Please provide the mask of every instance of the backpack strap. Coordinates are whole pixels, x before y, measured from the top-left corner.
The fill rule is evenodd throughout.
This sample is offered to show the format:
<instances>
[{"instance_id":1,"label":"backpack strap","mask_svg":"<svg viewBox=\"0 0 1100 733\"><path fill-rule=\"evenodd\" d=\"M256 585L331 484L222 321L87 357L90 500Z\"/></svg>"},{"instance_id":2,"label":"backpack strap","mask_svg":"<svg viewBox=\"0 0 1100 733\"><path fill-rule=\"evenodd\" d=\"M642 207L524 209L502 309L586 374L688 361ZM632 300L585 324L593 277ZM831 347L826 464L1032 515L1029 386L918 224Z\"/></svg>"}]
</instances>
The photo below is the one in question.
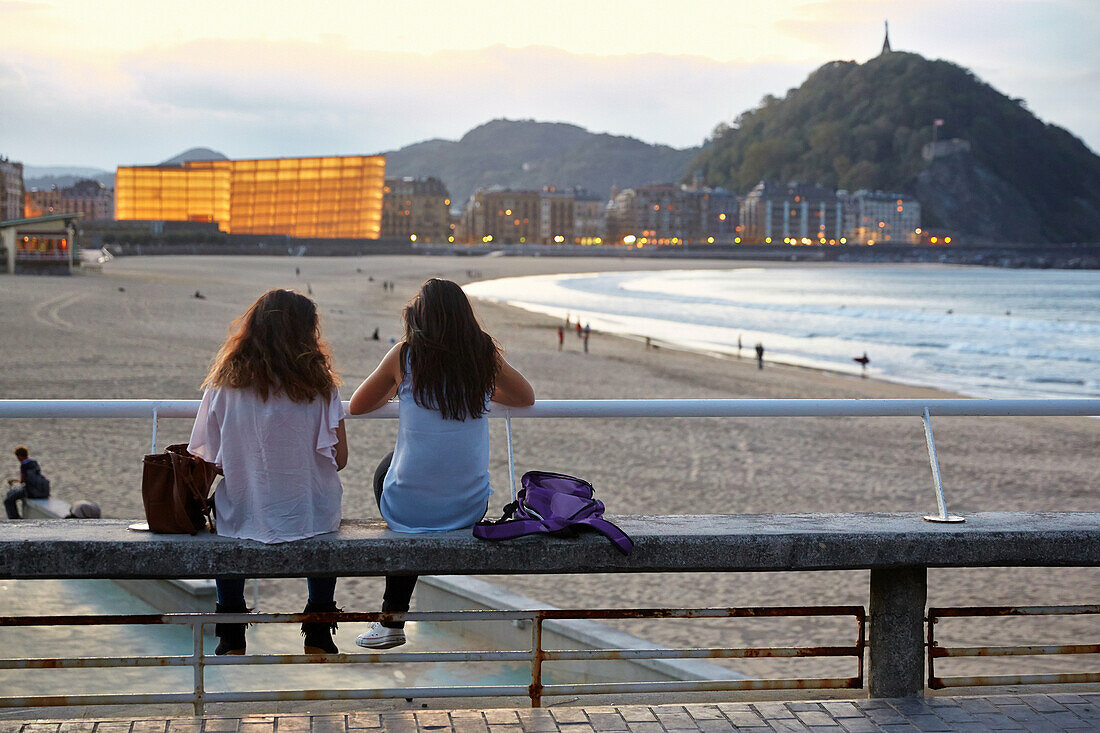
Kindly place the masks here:
<instances>
[{"instance_id":1,"label":"backpack strap","mask_svg":"<svg viewBox=\"0 0 1100 733\"><path fill-rule=\"evenodd\" d=\"M477 523L472 530L474 536L480 539L494 541L509 539L527 535L548 533L550 531L542 521L529 519L486 521Z\"/></svg>"},{"instance_id":2,"label":"backpack strap","mask_svg":"<svg viewBox=\"0 0 1100 733\"><path fill-rule=\"evenodd\" d=\"M616 548L624 555L630 554L633 548L634 544L630 537L617 526L613 523L600 517L594 517L574 523L588 525L608 538Z\"/></svg>"}]
</instances>

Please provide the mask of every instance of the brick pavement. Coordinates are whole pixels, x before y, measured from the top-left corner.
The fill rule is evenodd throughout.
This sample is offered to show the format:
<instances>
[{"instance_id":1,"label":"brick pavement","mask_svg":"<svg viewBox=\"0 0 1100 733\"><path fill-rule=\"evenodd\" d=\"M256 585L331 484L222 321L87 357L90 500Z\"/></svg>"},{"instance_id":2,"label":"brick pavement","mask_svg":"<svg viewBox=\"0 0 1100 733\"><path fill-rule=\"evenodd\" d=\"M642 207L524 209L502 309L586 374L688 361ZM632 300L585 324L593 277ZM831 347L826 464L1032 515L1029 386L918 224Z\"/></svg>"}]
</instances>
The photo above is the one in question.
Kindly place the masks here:
<instances>
[{"instance_id":1,"label":"brick pavement","mask_svg":"<svg viewBox=\"0 0 1100 733\"><path fill-rule=\"evenodd\" d=\"M711 703L676 705L625 705L528 709L364 711L341 714L302 714L250 715L238 718L222 717L126 720L34 721L0 720L0 733L603 733L730 733L734 731L870 732L885 731L1068 731L1075 733L1100 730L1100 693L1034 695L959 697L736 703Z\"/></svg>"}]
</instances>

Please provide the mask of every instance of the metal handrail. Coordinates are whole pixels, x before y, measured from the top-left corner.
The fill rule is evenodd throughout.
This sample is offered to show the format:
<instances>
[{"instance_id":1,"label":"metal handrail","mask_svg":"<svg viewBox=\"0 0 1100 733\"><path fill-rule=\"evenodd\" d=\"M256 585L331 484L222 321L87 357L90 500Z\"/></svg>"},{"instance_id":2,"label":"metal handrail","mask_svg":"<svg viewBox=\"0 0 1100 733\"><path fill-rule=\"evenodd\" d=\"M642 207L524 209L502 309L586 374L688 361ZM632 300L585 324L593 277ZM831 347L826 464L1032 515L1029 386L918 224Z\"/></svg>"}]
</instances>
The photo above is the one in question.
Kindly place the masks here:
<instances>
[{"instance_id":1,"label":"metal handrail","mask_svg":"<svg viewBox=\"0 0 1100 733\"><path fill-rule=\"evenodd\" d=\"M190 626L193 646L190 654L126 657L0 658L0 669L77 669L134 667L193 668L192 692L48 695L0 697L0 708L46 706L189 702L200 717L207 703L335 699L373 699L406 697L529 696L532 707L541 707L543 697L580 694L788 689L862 689L866 643L866 613L862 606L785 607L674 609L596 609L474 610L391 613L256 613L83 615L0 617L0 628L36 626L141 625ZM400 621L521 621L531 625L531 644L527 649L500 651L404 652L337 654L258 654L210 656L204 645L203 627L217 623L273 623ZM544 622L565 619L655 619L837 617L853 617L856 622L856 641L848 646L715 648L548 650L542 643ZM205 668L213 666L338 663L364 664L466 662L503 662L509 661L529 662L531 684L428 686L421 687L318 690L252 690L209 692L205 690ZM856 673L853 677L753 678L571 684L542 684L543 663L576 660L634 660L740 658L798 659L811 657L855 657Z\"/></svg>"},{"instance_id":2,"label":"metal handrail","mask_svg":"<svg viewBox=\"0 0 1100 733\"><path fill-rule=\"evenodd\" d=\"M1100 416L1100 398L985 399L947 398L943 399L620 399L598 400L540 400L530 407L520 408L491 404L489 414L491 418L638 418L709 417L922 417L926 409L933 416ZM117 399L2 399L0 403L0 418L150 418L155 411L162 418L195 418L200 400ZM348 416L353 419L393 419L399 416L395 401L365 415Z\"/></svg>"},{"instance_id":3,"label":"metal handrail","mask_svg":"<svg viewBox=\"0 0 1100 733\"><path fill-rule=\"evenodd\" d=\"M948 514L932 429L931 416L1100 416L1100 398L984 399L945 398L941 399L627 399L605 400L541 400L530 407L520 408L490 404L489 417L506 419L510 490L514 501L516 497L512 418L677 418L700 417L918 417L922 420L931 471L936 493L938 513L924 516L925 520L935 522L964 522L962 517ZM156 452L157 425L160 418L194 418L200 404L198 400L71 400L9 399L0 401L0 418L153 418L151 452ZM355 419L393 419L398 417L398 404L390 403L368 414L349 416Z\"/></svg>"},{"instance_id":4,"label":"metal handrail","mask_svg":"<svg viewBox=\"0 0 1100 733\"><path fill-rule=\"evenodd\" d=\"M961 687L1039 684L1100 683L1100 672L1053 673L1006 675L939 676L936 672L936 658L1071 655L1100 655L1100 643L1076 644L1047 644L947 647L940 645L936 637L936 623L947 618L986 618L1020 616L1100 615L1100 604L1053 606L1005 606L929 608L927 614L927 656L928 686L932 689L944 689L950 687Z\"/></svg>"}]
</instances>

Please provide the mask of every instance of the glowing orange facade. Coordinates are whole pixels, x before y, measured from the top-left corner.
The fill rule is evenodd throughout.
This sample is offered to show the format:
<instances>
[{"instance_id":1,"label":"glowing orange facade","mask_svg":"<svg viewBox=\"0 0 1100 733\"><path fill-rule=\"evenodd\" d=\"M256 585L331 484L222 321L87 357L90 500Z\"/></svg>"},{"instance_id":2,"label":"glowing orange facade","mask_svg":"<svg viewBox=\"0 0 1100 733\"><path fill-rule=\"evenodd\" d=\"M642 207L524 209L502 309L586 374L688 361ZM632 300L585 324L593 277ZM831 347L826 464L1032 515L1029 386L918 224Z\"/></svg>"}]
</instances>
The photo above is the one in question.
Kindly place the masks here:
<instances>
[{"instance_id":1,"label":"glowing orange facade","mask_svg":"<svg viewBox=\"0 0 1100 733\"><path fill-rule=\"evenodd\" d=\"M290 235L296 237L378 238L380 234L385 165L384 156L336 156L330 157L187 162L181 167L118 167L115 185L116 219L217 222L221 229L230 233Z\"/></svg>"}]
</instances>

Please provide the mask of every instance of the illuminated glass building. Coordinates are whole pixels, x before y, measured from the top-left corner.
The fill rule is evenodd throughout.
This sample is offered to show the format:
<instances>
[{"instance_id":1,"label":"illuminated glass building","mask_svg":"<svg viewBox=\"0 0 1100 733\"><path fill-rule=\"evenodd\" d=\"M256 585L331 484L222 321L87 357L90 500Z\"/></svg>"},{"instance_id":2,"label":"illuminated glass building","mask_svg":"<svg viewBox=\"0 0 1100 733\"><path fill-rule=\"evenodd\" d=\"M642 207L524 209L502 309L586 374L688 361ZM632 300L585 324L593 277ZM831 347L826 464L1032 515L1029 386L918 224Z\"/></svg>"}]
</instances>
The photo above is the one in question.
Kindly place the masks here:
<instances>
[{"instance_id":1,"label":"illuminated glass building","mask_svg":"<svg viewBox=\"0 0 1100 733\"><path fill-rule=\"evenodd\" d=\"M380 234L385 162L384 156L337 156L329 157L240 160L188 161L179 166L120 166L116 173L115 214L117 220L150 220L216 222L221 230L236 234L276 234L307 238L378 238Z\"/></svg>"}]
</instances>

